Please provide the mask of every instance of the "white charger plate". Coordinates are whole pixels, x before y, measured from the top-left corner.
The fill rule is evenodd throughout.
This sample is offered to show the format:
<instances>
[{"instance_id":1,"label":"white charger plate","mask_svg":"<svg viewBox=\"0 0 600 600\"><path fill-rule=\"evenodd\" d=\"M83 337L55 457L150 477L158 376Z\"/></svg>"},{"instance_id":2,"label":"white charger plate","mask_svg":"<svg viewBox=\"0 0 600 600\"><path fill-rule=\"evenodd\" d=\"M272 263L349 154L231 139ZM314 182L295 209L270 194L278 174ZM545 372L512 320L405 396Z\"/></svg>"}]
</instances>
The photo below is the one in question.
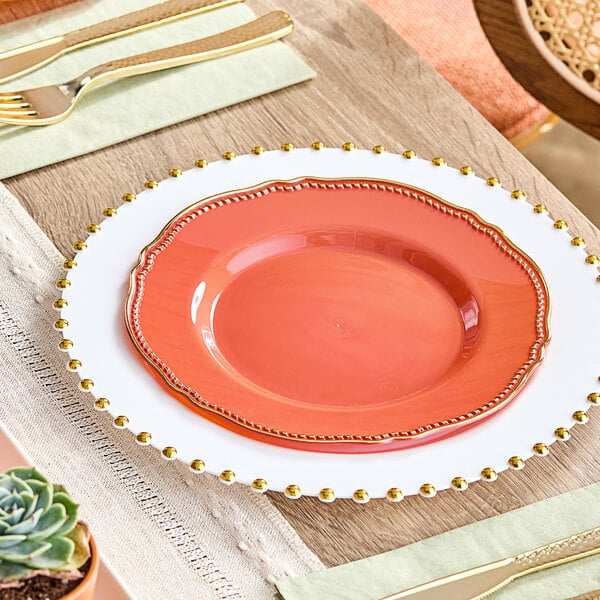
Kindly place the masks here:
<instances>
[{"instance_id":1,"label":"white charger plate","mask_svg":"<svg viewBox=\"0 0 600 600\"><path fill-rule=\"evenodd\" d=\"M595 367L600 359L600 319L594 318L600 298L597 270L582 246L572 245L569 230L556 228L544 209L536 210L522 198L516 198L500 187L445 165L388 153L334 149L297 149L246 155L187 171L137 195L137 201L123 204L116 215L105 219L75 258L78 267L68 271L69 285L59 282L68 305L62 308L60 317L68 322L61 333L74 344L67 349L72 361L66 367L79 373L82 388L96 399L108 399L115 426L132 430L139 442L157 447L167 459L177 458L200 470L219 475L225 483L239 482L251 485L257 478L268 482L269 489L286 492L287 496L312 495L329 502L336 497L352 497L359 503L375 496L398 500L402 494L435 495L436 490L452 487L463 489L467 483L483 478L490 480L507 467L521 468L523 461L535 453L544 454L557 437L566 438L573 420L585 421L589 395L600 391ZM372 454L328 454L287 449L251 440L217 425L191 411L161 388L132 350L124 325L124 308L131 268L137 264L139 253L178 212L201 199L272 180L286 180L309 176L332 178L351 177L385 179L421 188L455 205L474 211L484 220L501 228L509 239L538 264L547 282L551 308L550 325L551 339L541 366L516 399L494 417L452 437L409 449ZM259 481L255 487L264 492L268 484ZM96 406L106 408L108 403L100 400Z\"/></svg>"}]
</instances>

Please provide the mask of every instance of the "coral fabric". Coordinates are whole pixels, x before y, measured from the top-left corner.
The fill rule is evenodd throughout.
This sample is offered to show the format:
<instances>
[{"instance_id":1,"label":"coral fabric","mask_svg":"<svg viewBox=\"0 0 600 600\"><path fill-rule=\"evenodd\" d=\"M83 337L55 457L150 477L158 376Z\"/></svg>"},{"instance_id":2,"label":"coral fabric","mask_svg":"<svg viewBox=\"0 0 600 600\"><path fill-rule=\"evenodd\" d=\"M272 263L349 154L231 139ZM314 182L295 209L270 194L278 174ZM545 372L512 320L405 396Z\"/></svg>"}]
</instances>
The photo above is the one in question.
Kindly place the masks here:
<instances>
[{"instance_id":1,"label":"coral fabric","mask_svg":"<svg viewBox=\"0 0 600 600\"><path fill-rule=\"evenodd\" d=\"M18 19L30 16L52 9L61 7L65 5L70 4L77 0L0 0L0 24L8 23Z\"/></svg>"},{"instance_id":2,"label":"coral fabric","mask_svg":"<svg viewBox=\"0 0 600 600\"><path fill-rule=\"evenodd\" d=\"M549 111L522 88L511 76L492 49L479 22L472 0L369 0L365 1L466 99L507 138L512 138L549 115Z\"/></svg>"}]
</instances>

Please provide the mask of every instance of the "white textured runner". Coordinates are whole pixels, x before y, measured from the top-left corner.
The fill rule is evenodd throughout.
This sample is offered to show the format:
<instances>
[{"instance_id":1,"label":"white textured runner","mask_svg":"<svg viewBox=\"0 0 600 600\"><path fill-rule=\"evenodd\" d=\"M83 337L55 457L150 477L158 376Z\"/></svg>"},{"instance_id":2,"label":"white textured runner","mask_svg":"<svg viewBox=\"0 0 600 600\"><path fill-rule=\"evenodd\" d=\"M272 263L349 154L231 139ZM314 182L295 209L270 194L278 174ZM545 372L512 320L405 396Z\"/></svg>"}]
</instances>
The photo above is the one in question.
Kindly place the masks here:
<instances>
[{"instance_id":1,"label":"white textured runner","mask_svg":"<svg viewBox=\"0 0 600 600\"><path fill-rule=\"evenodd\" d=\"M53 480L65 484L81 506L82 517L88 522L102 552L137 598L157 600L272 599L274 592L272 581L324 568L321 562L312 554L269 500L236 483L228 488L211 475L192 475L184 464L162 461L157 451L137 446L131 433L113 429L109 415L94 411L90 397L77 390L78 377L65 371L66 356L55 348L61 336L51 329L57 315L50 303L58 294L53 286L61 271L62 256L12 195L0 184L0 419L42 470Z\"/></svg>"}]
</instances>

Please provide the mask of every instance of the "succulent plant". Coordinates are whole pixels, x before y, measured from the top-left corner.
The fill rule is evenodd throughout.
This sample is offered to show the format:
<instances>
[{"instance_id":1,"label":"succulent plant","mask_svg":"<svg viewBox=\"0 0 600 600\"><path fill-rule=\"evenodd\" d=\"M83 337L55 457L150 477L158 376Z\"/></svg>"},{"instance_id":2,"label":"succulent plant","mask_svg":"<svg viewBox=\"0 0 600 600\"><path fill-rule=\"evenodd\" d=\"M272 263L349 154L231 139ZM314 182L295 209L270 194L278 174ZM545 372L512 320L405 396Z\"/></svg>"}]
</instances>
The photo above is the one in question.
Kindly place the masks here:
<instances>
[{"instance_id":1,"label":"succulent plant","mask_svg":"<svg viewBox=\"0 0 600 600\"><path fill-rule=\"evenodd\" d=\"M39 575L43 575L63 579L78 579L83 576L79 569L90 557L89 536L86 526L78 522L78 506L61 486L50 483L43 475L33 468L15 468L0 474L0 589L20 586L23 580Z\"/></svg>"}]
</instances>

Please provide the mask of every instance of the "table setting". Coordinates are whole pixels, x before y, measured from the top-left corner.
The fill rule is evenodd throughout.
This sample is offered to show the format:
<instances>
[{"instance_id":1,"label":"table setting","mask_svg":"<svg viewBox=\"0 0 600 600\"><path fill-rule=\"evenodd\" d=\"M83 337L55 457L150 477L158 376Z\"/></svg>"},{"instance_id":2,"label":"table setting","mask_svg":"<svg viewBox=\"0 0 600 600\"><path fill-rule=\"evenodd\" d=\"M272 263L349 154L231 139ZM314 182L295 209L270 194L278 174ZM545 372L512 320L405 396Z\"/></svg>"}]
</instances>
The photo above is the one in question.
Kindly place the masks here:
<instances>
[{"instance_id":1,"label":"table setting","mask_svg":"<svg viewBox=\"0 0 600 600\"><path fill-rule=\"evenodd\" d=\"M156 0L36 2L29 9L0 2L0 274L0 321L3 398L0 409L0 599L273 598L419 599L540 598L600 598L600 522L598 450L600 233L578 210L362 0L312 6L290 0Z\"/></svg>"}]
</instances>

